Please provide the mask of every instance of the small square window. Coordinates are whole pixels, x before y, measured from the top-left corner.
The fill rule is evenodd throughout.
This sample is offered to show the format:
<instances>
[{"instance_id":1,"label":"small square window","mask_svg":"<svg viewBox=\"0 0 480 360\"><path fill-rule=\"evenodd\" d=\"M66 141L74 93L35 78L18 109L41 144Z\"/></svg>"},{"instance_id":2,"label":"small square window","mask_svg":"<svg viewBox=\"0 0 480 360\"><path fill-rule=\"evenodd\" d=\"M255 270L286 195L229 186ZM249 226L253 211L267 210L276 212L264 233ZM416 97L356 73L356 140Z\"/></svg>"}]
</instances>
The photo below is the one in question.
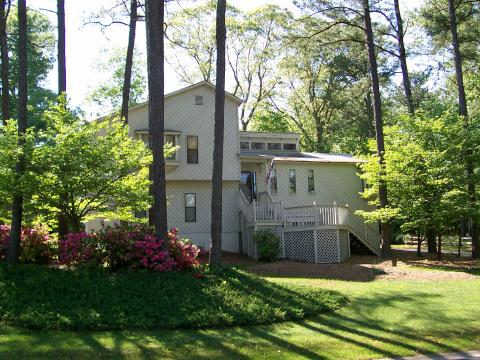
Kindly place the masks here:
<instances>
[{"instance_id":1,"label":"small square window","mask_svg":"<svg viewBox=\"0 0 480 360\"><path fill-rule=\"evenodd\" d=\"M251 149L259 150L260 149L265 149L265 143L261 142L252 142L251 145Z\"/></svg>"},{"instance_id":2,"label":"small square window","mask_svg":"<svg viewBox=\"0 0 480 360\"><path fill-rule=\"evenodd\" d=\"M203 96L201 95L195 95L195 105L203 105Z\"/></svg>"},{"instance_id":3,"label":"small square window","mask_svg":"<svg viewBox=\"0 0 480 360\"><path fill-rule=\"evenodd\" d=\"M250 149L250 142L240 142L240 149L242 150L246 150Z\"/></svg>"},{"instance_id":4,"label":"small square window","mask_svg":"<svg viewBox=\"0 0 480 360\"><path fill-rule=\"evenodd\" d=\"M267 146L268 150L281 150L282 148L282 144L280 143L267 143Z\"/></svg>"},{"instance_id":5,"label":"small square window","mask_svg":"<svg viewBox=\"0 0 480 360\"><path fill-rule=\"evenodd\" d=\"M186 193L185 196L185 222L196 222L196 194L194 193Z\"/></svg>"},{"instance_id":6,"label":"small square window","mask_svg":"<svg viewBox=\"0 0 480 360\"><path fill-rule=\"evenodd\" d=\"M292 143L284 143L283 146L283 150L291 151L295 151L296 149L296 144Z\"/></svg>"}]
</instances>

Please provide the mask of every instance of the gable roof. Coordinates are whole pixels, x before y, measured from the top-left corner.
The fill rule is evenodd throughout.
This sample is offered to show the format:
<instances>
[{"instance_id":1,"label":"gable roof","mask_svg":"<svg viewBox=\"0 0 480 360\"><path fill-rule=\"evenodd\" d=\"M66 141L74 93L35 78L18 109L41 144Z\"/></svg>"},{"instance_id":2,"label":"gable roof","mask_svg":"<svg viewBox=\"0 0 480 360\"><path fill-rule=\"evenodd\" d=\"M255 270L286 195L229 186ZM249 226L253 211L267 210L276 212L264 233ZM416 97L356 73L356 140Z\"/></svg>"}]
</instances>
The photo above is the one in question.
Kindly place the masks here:
<instances>
[{"instance_id":1,"label":"gable roof","mask_svg":"<svg viewBox=\"0 0 480 360\"><path fill-rule=\"evenodd\" d=\"M165 99L169 98L182 93L188 91L204 86L208 87L209 88L214 91L216 90L216 86L211 83L207 81L202 81L188 86L166 94L164 96ZM225 96L233 101L239 105L244 102L242 100L236 96L226 91L225 92ZM133 106L128 109L132 110L143 107L148 105L148 101L141 103Z\"/></svg>"}]
</instances>

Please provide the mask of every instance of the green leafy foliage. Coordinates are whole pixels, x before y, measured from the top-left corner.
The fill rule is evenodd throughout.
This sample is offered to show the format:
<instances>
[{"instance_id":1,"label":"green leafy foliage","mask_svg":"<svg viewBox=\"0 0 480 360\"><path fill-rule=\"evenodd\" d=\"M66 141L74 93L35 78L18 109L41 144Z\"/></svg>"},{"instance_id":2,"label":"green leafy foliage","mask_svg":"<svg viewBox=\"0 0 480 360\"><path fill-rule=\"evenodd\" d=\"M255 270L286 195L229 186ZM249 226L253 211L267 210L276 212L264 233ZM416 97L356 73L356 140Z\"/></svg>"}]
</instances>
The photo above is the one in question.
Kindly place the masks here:
<instances>
[{"instance_id":1,"label":"green leafy foliage","mask_svg":"<svg viewBox=\"0 0 480 360\"><path fill-rule=\"evenodd\" d=\"M235 268L227 268L208 271L201 277L188 272L152 273L139 271L112 274L106 271L85 269L72 271L36 266L22 265L13 270L0 266L0 323L39 329L64 329L87 330L164 328L199 328L268 323L297 319L320 312L335 310L346 304L346 298L336 292L310 288L298 288L279 285L264 280L254 275Z\"/></svg>"},{"instance_id":2,"label":"green leafy foliage","mask_svg":"<svg viewBox=\"0 0 480 360\"><path fill-rule=\"evenodd\" d=\"M280 238L271 231L267 230L262 230L256 232L254 236L254 241L256 242L258 254L259 256L259 260L267 262L272 262L276 260L278 256L280 247Z\"/></svg>"}]
</instances>

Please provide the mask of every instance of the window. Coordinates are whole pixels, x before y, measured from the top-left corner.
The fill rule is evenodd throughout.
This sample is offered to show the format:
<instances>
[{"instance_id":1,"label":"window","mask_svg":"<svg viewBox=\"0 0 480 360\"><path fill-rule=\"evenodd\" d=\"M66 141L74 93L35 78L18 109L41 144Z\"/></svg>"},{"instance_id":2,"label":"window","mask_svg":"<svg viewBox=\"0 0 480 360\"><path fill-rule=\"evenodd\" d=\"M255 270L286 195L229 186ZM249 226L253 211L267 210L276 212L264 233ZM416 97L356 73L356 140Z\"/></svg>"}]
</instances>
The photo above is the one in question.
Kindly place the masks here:
<instances>
[{"instance_id":1,"label":"window","mask_svg":"<svg viewBox=\"0 0 480 360\"><path fill-rule=\"evenodd\" d=\"M196 222L196 194L194 193L186 193L185 196L185 222Z\"/></svg>"},{"instance_id":2,"label":"window","mask_svg":"<svg viewBox=\"0 0 480 360\"><path fill-rule=\"evenodd\" d=\"M203 96L201 95L195 95L195 105L203 105Z\"/></svg>"},{"instance_id":3,"label":"window","mask_svg":"<svg viewBox=\"0 0 480 360\"><path fill-rule=\"evenodd\" d=\"M176 146L176 142L175 135L165 135L165 144L170 144L170 146L174 147ZM166 157L167 160L176 160L176 149L172 154Z\"/></svg>"},{"instance_id":4,"label":"window","mask_svg":"<svg viewBox=\"0 0 480 360\"><path fill-rule=\"evenodd\" d=\"M283 146L283 150L294 151L296 150L296 144L292 143L284 143Z\"/></svg>"},{"instance_id":5,"label":"window","mask_svg":"<svg viewBox=\"0 0 480 360\"><path fill-rule=\"evenodd\" d=\"M149 138L147 133L138 133L136 134L135 135L136 139L143 141L145 145L146 144L148 147Z\"/></svg>"},{"instance_id":6,"label":"window","mask_svg":"<svg viewBox=\"0 0 480 360\"><path fill-rule=\"evenodd\" d=\"M240 149L242 150L246 150L250 149L250 143L248 142L240 142Z\"/></svg>"},{"instance_id":7,"label":"window","mask_svg":"<svg viewBox=\"0 0 480 360\"><path fill-rule=\"evenodd\" d=\"M314 170L312 169L308 169L307 179L308 187L308 192L310 193L314 193L315 191L314 174Z\"/></svg>"},{"instance_id":8,"label":"window","mask_svg":"<svg viewBox=\"0 0 480 360\"><path fill-rule=\"evenodd\" d=\"M187 136L187 163L192 164L198 164L198 136Z\"/></svg>"},{"instance_id":9,"label":"window","mask_svg":"<svg viewBox=\"0 0 480 360\"><path fill-rule=\"evenodd\" d=\"M267 143L267 146L268 150L281 150L282 148L282 147L281 143Z\"/></svg>"},{"instance_id":10,"label":"window","mask_svg":"<svg viewBox=\"0 0 480 360\"><path fill-rule=\"evenodd\" d=\"M296 170L292 169L291 169L288 171L289 175L289 191L290 193L295 194L296 192Z\"/></svg>"},{"instance_id":11,"label":"window","mask_svg":"<svg viewBox=\"0 0 480 360\"><path fill-rule=\"evenodd\" d=\"M251 145L251 149L265 149L265 143L261 142L252 142Z\"/></svg>"},{"instance_id":12,"label":"window","mask_svg":"<svg viewBox=\"0 0 480 360\"><path fill-rule=\"evenodd\" d=\"M277 192L277 171L278 170L274 169L272 171L270 186L270 189L272 194L276 194Z\"/></svg>"},{"instance_id":13,"label":"window","mask_svg":"<svg viewBox=\"0 0 480 360\"><path fill-rule=\"evenodd\" d=\"M147 210L137 210L139 211L135 211L134 214L135 218L140 219L147 218Z\"/></svg>"}]
</instances>

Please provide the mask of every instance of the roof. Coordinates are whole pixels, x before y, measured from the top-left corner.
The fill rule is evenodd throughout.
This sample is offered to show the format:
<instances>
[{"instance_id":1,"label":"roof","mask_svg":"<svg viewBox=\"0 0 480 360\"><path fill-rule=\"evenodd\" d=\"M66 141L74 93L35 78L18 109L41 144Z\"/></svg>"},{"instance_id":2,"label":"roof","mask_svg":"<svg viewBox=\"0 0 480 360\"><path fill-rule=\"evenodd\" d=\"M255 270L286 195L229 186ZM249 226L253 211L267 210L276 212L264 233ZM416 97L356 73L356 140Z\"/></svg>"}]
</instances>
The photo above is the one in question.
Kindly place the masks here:
<instances>
[{"instance_id":1,"label":"roof","mask_svg":"<svg viewBox=\"0 0 480 360\"><path fill-rule=\"evenodd\" d=\"M215 91L216 87L211 83L207 81L202 81L188 86L169 93L165 94L164 98L166 99L168 98L184 92L189 91L202 86L206 86L210 88ZM243 100L232 94L226 91L225 92L225 96L229 98L235 102L240 105L243 101ZM129 110L131 110L143 107L147 105L148 105L148 101L144 102L136 105L129 108Z\"/></svg>"},{"instance_id":2,"label":"roof","mask_svg":"<svg viewBox=\"0 0 480 360\"><path fill-rule=\"evenodd\" d=\"M301 135L300 134L292 132L278 132L258 131L246 131L240 130L239 132L240 136L246 136L271 137L269 136L276 137L281 136L294 137L298 137Z\"/></svg>"},{"instance_id":3,"label":"roof","mask_svg":"<svg viewBox=\"0 0 480 360\"><path fill-rule=\"evenodd\" d=\"M355 164L364 162L366 161L347 154L334 154L320 153L298 152L276 152L260 151L256 152L251 150L240 152L240 157L245 158L253 158L286 162L304 162L327 163L348 163Z\"/></svg>"},{"instance_id":4,"label":"roof","mask_svg":"<svg viewBox=\"0 0 480 360\"><path fill-rule=\"evenodd\" d=\"M181 134L181 131L177 130L169 129L164 129L164 133L176 133ZM149 131L149 129L147 128L141 128L143 129L139 129L135 130L135 133L148 133Z\"/></svg>"}]
</instances>

